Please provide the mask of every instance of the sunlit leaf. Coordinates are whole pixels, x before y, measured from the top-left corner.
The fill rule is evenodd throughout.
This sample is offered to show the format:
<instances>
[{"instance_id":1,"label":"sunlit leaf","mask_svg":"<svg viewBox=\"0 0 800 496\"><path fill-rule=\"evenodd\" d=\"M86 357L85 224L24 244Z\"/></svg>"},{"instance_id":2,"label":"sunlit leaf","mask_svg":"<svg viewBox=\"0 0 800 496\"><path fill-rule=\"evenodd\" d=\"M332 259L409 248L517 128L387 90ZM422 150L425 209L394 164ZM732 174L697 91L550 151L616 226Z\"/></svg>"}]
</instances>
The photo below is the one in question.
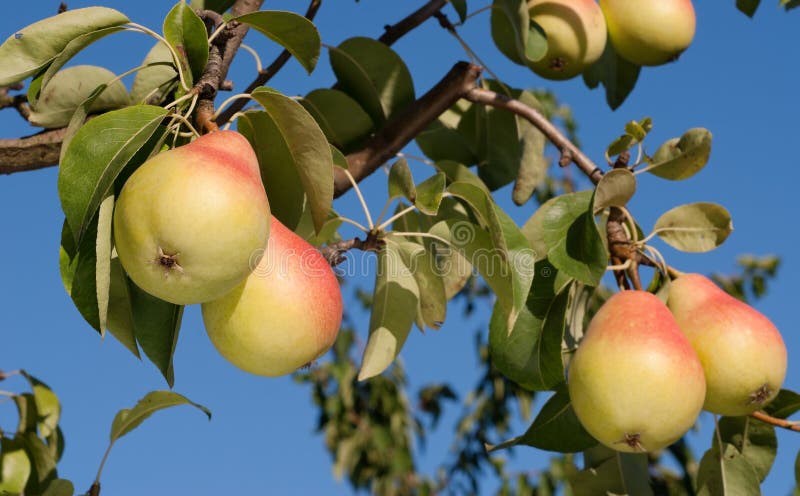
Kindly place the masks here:
<instances>
[{"instance_id":1,"label":"sunlit leaf","mask_svg":"<svg viewBox=\"0 0 800 496\"><path fill-rule=\"evenodd\" d=\"M299 101L302 106L311 114L318 123L331 144L347 152L352 146L360 144L370 133L374 127L373 121L357 102L344 92L334 89L315 89Z\"/></svg>"},{"instance_id":2,"label":"sunlit leaf","mask_svg":"<svg viewBox=\"0 0 800 496\"><path fill-rule=\"evenodd\" d=\"M434 258L435 254L424 246L420 244L408 241L398 241L397 246L404 263L409 269L417 284L419 295L417 308L417 325L422 330L426 328L438 329L445 320L447 302L443 280L439 272Z\"/></svg>"},{"instance_id":3,"label":"sunlit leaf","mask_svg":"<svg viewBox=\"0 0 800 496\"><path fill-rule=\"evenodd\" d=\"M207 30L204 23L197 15L184 1L179 1L170 11L165 18L163 25L164 37L178 55L178 59L185 75L192 77L186 82L190 85L200 78L206 66L209 54Z\"/></svg>"},{"instance_id":4,"label":"sunlit leaf","mask_svg":"<svg viewBox=\"0 0 800 496\"><path fill-rule=\"evenodd\" d=\"M141 64L149 66L138 71L134 79L130 95L131 102L135 104L158 104L163 100L167 93L176 83L178 74L175 69L171 53L167 45L161 42L157 42L148 53Z\"/></svg>"},{"instance_id":5,"label":"sunlit leaf","mask_svg":"<svg viewBox=\"0 0 800 496\"><path fill-rule=\"evenodd\" d=\"M733 445L755 470L759 477L760 482L764 480L772 468L777 452L777 439L774 427L747 416L739 417L722 417L718 423L720 436L723 442Z\"/></svg>"},{"instance_id":6,"label":"sunlit leaf","mask_svg":"<svg viewBox=\"0 0 800 496\"><path fill-rule=\"evenodd\" d=\"M593 211L596 213L608 207L624 207L633 196L636 190L636 180L634 174L630 171L626 169L614 169L607 172L601 179L596 188Z\"/></svg>"},{"instance_id":7,"label":"sunlit leaf","mask_svg":"<svg viewBox=\"0 0 800 496\"><path fill-rule=\"evenodd\" d=\"M688 252L704 252L712 250L722 244L733 230L733 226L730 215L724 207L713 203L697 202L676 207L663 214L655 223L654 230L662 240L674 248Z\"/></svg>"},{"instance_id":8,"label":"sunlit leaf","mask_svg":"<svg viewBox=\"0 0 800 496\"><path fill-rule=\"evenodd\" d=\"M22 493L31 474L31 462L24 448L22 441L16 438L1 437L0 440L0 493L17 494Z\"/></svg>"},{"instance_id":9,"label":"sunlit leaf","mask_svg":"<svg viewBox=\"0 0 800 496\"><path fill-rule=\"evenodd\" d=\"M416 187L407 160L403 158L399 158L390 168L388 182L388 189L389 199L401 198L405 198L413 203L416 199Z\"/></svg>"},{"instance_id":10,"label":"sunlit leaf","mask_svg":"<svg viewBox=\"0 0 800 496\"><path fill-rule=\"evenodd\" d=\"M182 405L189 405L194 407L206 414L210 421L212 413L205 407L193 402L187 398L177 393L170 391L151 391L141 398L133 408L120 410L116 415L112 423L110 435L111 445L120 438L129 433L140 425L155 412L171 407Z\"/></svg>"},{"instance_id":11,"label":"sunlit leaf","mask_svg":"<svg viewBox=\"0 0 800 496\"><path fill-rule=\"evenodd\" d=\"M254 12L237 17L236 20L249 25L283 47L296 58L309 74L313 71L319 58L321 43L319 32L311 21L304 17L293 12L272 10Z\"/></svg>"},{"instance_id":12,"label":"sunlit leaf","mask_svg":"<svg viewBox=\"0 0 800 496\"><path fill-rule=\"evenodd\" d=\"M378 264L376 274L373 304L370 320L370 333L365 347L360 370L358 376L358 380L366 380L379 374L389 367L399 353L407 338L412 326L419 297L419 291L416 280L404 262L397 246L392 243L387 243L384 249L378 253Z\"/></svg>"},{"instance_id":13,"label":"sunlit leaf","mask_svg":"<svg viewBox=\"0 0 800 496\"><path fill-rule=\"evenodd\" d=\"M79 243L102 200L106 197L118 174L151 137L168 111L159 107L143 105L138 105L106 113L87 122L76 134L69 144L60 164L58 180L58 188L62 206L75 239Z\"/></svg>"},{"instance_id":14,"label":"sunlit leaf","mask_svg":"<svg viewBox=\"0 0 800 496\"><path fill-rule=\"evenodd\" d=\"M63 51L72 40L95 31L128 23L128 18L116 10L103 7L90 7L79 9L69 10L63 13L39 21L13 33L0 47L0 58L3 62L0 72L0 86L8 86L20 81L31 75L35 74L45 67Z\"/></svg>"}]
</instances>

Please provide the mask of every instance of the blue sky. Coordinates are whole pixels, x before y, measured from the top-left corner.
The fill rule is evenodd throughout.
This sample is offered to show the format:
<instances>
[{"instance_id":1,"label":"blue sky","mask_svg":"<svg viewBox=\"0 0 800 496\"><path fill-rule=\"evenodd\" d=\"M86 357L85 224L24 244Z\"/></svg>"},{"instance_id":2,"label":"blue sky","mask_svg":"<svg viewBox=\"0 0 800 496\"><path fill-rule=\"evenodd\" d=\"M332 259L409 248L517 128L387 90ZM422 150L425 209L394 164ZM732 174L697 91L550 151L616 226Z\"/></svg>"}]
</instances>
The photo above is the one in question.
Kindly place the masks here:
<instances>
[{"instance_id":1,"label":"blue sky","mask_svg":"<svg viewBox=\"0 0 800 496\"><path fill-rule=\"evenodd\" d=\"M475 17L459 32L503 80L517 87L544 87L554 90L572 109L580 125L579 134L586 153L601 164L604 149L629 120L650 116L655 122L648 150L694 126L707 127L715 134L710 166L688 181L675 183L644 176L630 208L646 231L665 210L692 201L716 201L730 209L736 230L720 249L704 255L685 255L660 245L670 264L688 272L732 271L738 254L778 254L784 259L779 275L757 307L775 322L788 344L790 363L785 387L800 391L800 342L796 330L796 283L800 271L794 215L800 214L793 199L800 177L794 152L800 107L796 92L799 70L793 55L799 13L786 13L766 1L752 21L737 11L732 2L697 2L698 26L695 42L676 64L644 70L630 99L614 113L607 108L602 91L588 91L580 80L548 82L505 60L490 43L487 12ZM227 364L213 349L203 330L197 306L187 309L175 361L175 390L213 410L213 420L185 407L162 412L116 445L103 474L104 493L119 496L139 494L216 494L233 491L246 494L351 494L346 482L335 482L322 438L313 433L317 415L308 390L289 380L252 377ZM60 474L74 481L78 490L88 489L105 448L113 415L151 390L167 387L154 366L137 360L111 337L103 341L81 318L63 289L58 271L58 248L62 218L56 191L57 170L53 168L0 178L0 369L24 368L52 386L63 402L62 426L68 442ZM481 308L468 320L461 318L461 308L451 307L448 320L439 332L413 333L401 355L413 388L431 381L451 382L463 392L477 380L473 343L474 331L488 324L490 308ZM379 36L383 25L394 23L423 2L328 0L319 14L318 25L324 42L333 46L349 36ZM432 20L394 45L413 73L417 94L423 94L455 61L467 58L457 43ZM118 73L137 65L153 42L141 34L125 33L101 41L74 62L100 64ZM325 54L311 78L292 60L271 84L287 94L299 95L334 82ZM792 465L800 444L799 435L780 431L778 459L764 487L765 494L787 494L792 484ZM21 2L0 18L0 37L56 11L58 1ZM132 20L158 30L171 2L103 2L126 13ZM457 408L451 408L420 459L422 470L431 471L447 453ZM34 131L11 110L0 111L0 137L16 137ZM385 179L376 174L362 185L373 213L382 208L385 198ZM242 90L256 70L249 55L241 51L229 76ZM540 467L550 456L532 450L516 450L515 467ZM532 206L512 207L509 190L500 191L498 199L519 223L531 215ZM267 64L279 50L256 33L247 38ZM348 194L336 202L337 211L363 221L355 195ZM712 419L704 414L693 443L703 450L710 442ZM359 277L344 287L345 301L352 304L356 285L371 287L370 277ZM306 2L271 0L268 8L303 10ZM360 337L366 339L368 316L359 310L352 312ZM0 404L0 426L14 426L13 406ZM424 165L411 164L419 178L430 172ZM488 0L470 0L470 11L488 4ZM68 2L71 9L93 4L86 0ZM7 390L22 383L3 384ZM344 229L343 236L358 234Z\"/></svg>"}]
</instances>

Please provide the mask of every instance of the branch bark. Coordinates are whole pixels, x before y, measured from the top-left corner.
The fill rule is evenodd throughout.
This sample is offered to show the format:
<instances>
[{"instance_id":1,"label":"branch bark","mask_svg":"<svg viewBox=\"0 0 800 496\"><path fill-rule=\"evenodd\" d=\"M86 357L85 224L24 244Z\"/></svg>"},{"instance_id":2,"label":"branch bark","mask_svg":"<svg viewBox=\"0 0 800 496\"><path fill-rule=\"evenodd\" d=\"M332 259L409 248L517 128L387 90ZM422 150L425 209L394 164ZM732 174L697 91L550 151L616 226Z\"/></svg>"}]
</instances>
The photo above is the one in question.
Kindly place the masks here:
<instances>
[{"instance_id":1,"label":"branch bark","mask_svg":"<svg viewBox=\"0 0 800 496\"><path fill-rule=\"evenodd\" d=\"M424 95L406 108L398 115L385 124L368 142L362 149L347 156L348 170L357 182L370 175L385 162L393 157L429 124L475 87L475 83L481 72L481 67L465 62L458 62L439 82ZM335 174L334 196L338 197L350 189L351 185L343 171L336 169Z\"/></svg>"},{"instance_id":2,"label":"branch bark","mask_svg":"<svg viewBox=\"0 0 800 496\"><path fill-rule=\"evenodd\" d=\"M0 139L0 174L8 174L39 169L57 165L59 159L61 144L66 133L66 128L47 130L31 136L13 139Z\"/></svg>"}]
</instances>

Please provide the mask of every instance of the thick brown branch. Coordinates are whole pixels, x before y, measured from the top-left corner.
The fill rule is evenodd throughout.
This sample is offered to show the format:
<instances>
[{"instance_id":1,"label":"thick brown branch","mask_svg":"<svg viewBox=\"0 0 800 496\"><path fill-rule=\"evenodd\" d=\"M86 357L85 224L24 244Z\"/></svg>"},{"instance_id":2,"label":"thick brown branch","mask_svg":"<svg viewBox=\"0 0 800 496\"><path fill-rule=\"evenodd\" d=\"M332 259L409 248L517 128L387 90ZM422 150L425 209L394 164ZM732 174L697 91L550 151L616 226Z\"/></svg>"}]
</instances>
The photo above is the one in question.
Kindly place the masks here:
<instances>
[{"instance_id":1,"label":"thick brown branch","mask_svg":"<svg viewBox=\"0 0 800 496\"><path fill-rule=\"evenodd\" d=\"M756 419L771 425L793 431L800 432L800 423L770 416L768 414L761 412L755 412L749 415Z\"/></svg>"},{"instance_id":2,"label":"thick brown branch","mask_svg":"<svg viewBox=\"0 0 800 496\"><path fill-rule=\"evenodd\" d=\"M268 67L260 71L258 75L248 86L244 93L248 94L252 92L257 88L265 84L276 75L291 57L290 51L284 49ZM228 108L221 112L216 121L217 124L223 124L227 122L246 105L248 99L241 98L234 101ZM322 0L312 0L305 14L306 19L313 20L321 5Z\"/></svg>"},{"instance_id":3,"label":"thick brown branch","mask_svg":"<svg viewBox=\"0 0 800 496\"><path fill-rule=\"evenodd\" d=\"M601 169L595 164L579 149L553 124L542 114L535 109L517 100L495 92L476 87L472 89L465 95L466 99L474 103L478 103L508 110L526 119L544 134L550 142L558 148L562 155L560 165L564 166L572 162L594 183L598 183L603 174Z\"/></svg>"},{"instance_id":4,"label":"thick brown branch","mask_svg":"<svg viewBox=\"0 0 800 496\"><path fill-rule=\"evenodd\" d=\"M61 129L47 130L31 136L15 139L0 139L0 174L8 174L39 169L57 165L59 160L61 144L66 132L66 127Z\"/></svg>"},{"instance_id":5,"label":"thick brown branch","mask_svg":"<svg viewBox=\"0 0 800 496\"><path fill-rule=\"evenodd\" d=\"M246 24L242 24L232 21L226 27L213 41L209 50L208 62L201 77L194 86L193 91L200 95L197 106L196 115L197 124L207 131L214 131L218 127L211 119L214 113L214 99L219 89L225 81L231 63L249 28ZM264 0L237 0L231 9L231 13L234 17L257 11L261 6Z\"/></svg>"},{"instance_id":6,"label":"thick brown branch","mask_svg":"<svg viewBox=\"0 0 800 496\"><path fill-rule=\"evenodd\" d=\"M481 67L464 62L457 62L444 78L425 94L384 125L367 143L362 149L347 156L348 169L357 182L364 179L390 159L440 115L471 90L481 72ZM352 187L349 180L341 170L336 169L334 193L337 198Z\"/></svg>"},{"instance_id":7,"label":"thick brown branch","mask_svg":"<svg viewBox=\"0 0 800 496\"><path fill-rule=\"evenodd\" d=\"M433 16L442 8L446 5L447 0L431 0L414 12L394 25L386 26L384 34L379 37L378 41L390 46L406 34L417 27L429 18Z\"/></svg>"}]
</instances>

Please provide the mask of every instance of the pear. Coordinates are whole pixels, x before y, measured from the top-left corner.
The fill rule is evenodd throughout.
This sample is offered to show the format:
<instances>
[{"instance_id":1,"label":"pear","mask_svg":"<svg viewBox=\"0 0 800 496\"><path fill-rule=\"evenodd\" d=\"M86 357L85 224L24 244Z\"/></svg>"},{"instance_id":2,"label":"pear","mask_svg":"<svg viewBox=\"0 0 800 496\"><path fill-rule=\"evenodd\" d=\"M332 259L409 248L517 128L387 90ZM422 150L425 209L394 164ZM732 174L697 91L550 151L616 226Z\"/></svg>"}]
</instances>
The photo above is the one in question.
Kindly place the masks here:
<instances>
[{"instance_id":1,"label":"pear","mask_svg":"<svg viewBox=\"0 0 800 496\"><path fill-rule=\"evenodd\" d=\"M575 414L589 433L607 447L623 452L640 452L658 450L675 442L691 428L701 410L706 390L704 375L700 361L665 304L648 292L631 290L614 294L595 314L568 367L568 389Z\"/></svg>"},{"instance_id":2,"label":"pear","mask_svg":"<svg viewBox=\"0 0 800 496\"><path fill-rule=\"evenodd\" d=\"M600 0L600 5L608 27L608 35L613 46L621 57L637 65L648 66L661 65L674 60L689 47L693 39L696 25L695 10L690 0Z\"/></svg>"},{"instance_id":3,"label":"pear","mask_svg":"<svg viewBox=\"0 0 800 496\"><path fill-rule=\"evenodd\" d=\"M607 30L603 14L595 0L528 0L530 19L536 22L546 33L548 46L546 54L541 60L527 64L535 73L547 79L560 80L569 79L578 75L601 56L605 48L607 37Z\"/></svg>"},{"instance_id":4,"label":"pear","mask_svg":"<svg viewBox=\"0 0 800 496\"><path fill-rule=\"evenodd\" d=\"M333 345L341 323L343 306L338 281L329 264L313 246L272 217L271 234L267 243L265 253L255 270L234 290L222 297L202 305L202 314L208 336L220 354L230 362L244 371L263 376L279 376L288 374L316 360Z\"/></svg>"},{"instance_id":5,"label":"pear","mask_svg":"<svg viewBox=\"0 0 800 496\"><path fill-rule=\"evenodd\" d=\"M705 402L704 409L720 415L735 416L747 415L761 408L778 394L785 377L787 368L787 350L779 332L769 319L750 306L727 294L708 278L699 274L682 274L670 284L668 305L679 325L696 351L704 368L708 387Z\"/></svg>"},{"instance_id":6,"label":"pear","mask_svg":"<svg viewBox=\"0 0 800 496\"><path fill-rule=\"evenodd\" d=\"M269 234L270 211L256 156L248 141L239 133L232 131L218 131L203 136L184 146L159 153L142 164L124 184L115 208L113 225L116 251L127 274L142 289L159 298L177 304L201 303L224 295L240 283L255 267Z\"/></svg>"}]
</instances>

